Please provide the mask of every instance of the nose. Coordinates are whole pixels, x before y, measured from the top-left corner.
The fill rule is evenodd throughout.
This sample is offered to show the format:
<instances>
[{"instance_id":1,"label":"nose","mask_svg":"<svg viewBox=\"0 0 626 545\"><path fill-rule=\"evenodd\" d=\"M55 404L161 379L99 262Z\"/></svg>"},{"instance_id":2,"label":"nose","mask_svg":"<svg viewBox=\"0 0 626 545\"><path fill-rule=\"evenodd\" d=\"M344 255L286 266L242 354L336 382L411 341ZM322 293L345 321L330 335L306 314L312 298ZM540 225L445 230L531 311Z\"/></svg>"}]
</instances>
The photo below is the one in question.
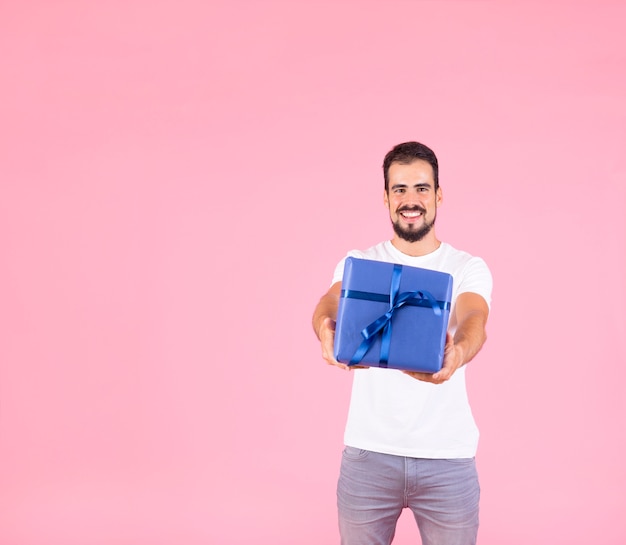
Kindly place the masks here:
<instances>
[{"instance_id":1,"label":"nose","mask_svg":"<svg viewBox=\"0 0 626 545\"><path fill-rule=\"evenodd\" d=\"M420 198L419 197L419 193L416 191L407 191L404 196L405 197L403 200L403 205L408 206L419 206L421 202Z\"/></svg>"}]
</instances>

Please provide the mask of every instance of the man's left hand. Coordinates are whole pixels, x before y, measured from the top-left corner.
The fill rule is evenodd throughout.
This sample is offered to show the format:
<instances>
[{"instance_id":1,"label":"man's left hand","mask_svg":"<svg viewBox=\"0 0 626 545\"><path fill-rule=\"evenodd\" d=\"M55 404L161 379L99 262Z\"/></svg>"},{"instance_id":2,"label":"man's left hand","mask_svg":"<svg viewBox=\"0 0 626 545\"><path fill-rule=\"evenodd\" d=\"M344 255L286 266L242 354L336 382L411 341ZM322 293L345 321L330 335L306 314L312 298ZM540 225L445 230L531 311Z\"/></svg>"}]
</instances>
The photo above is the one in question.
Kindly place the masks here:
<instances>
[{"instance_id":1,"label":"man's left hand","mask_svg":"<svg viewBox=\"0 0 626 545\"><path fill-rule=\"evenodd\" d=\"M454 373L463 363L464 354L460 346L455 345L452 335L449 332L447 333L443 364L441 370L435 373L428 373L408 371L404 371L404 373L418 380L437 384L441 384L451 378Z\"/></svg>"}]
</instances>

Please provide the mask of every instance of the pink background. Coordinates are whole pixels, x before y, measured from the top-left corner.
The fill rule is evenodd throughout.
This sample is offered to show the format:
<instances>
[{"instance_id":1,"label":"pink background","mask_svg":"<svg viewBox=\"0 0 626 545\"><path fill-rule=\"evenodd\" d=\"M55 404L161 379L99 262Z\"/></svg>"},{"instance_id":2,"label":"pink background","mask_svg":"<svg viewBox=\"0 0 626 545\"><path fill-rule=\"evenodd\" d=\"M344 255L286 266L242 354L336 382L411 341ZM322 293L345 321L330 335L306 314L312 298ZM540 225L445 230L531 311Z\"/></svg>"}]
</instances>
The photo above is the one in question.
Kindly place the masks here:
<instances>
[{"instance_id":1,"label":"pink background","mask_svg":"<svg viewBox=\"0 0 626 545\"><path fill-rule=\"evenodd\" d=\"M625 384L626 276L626 7L624 2L432 1L99 1L29 1L0 3L0 545L336 544L335 489L351 375L324 365L309 322L314 305L329 283L335 263L351 248L364 248L392 235L382 200L381 159L392 145L412 138L426 142L439 154L444 201L437 226L440 238L487 259L496 280L488 344L468 372L470 395L482 435L478 458L483 490L480 544L622 545L626 540ZM415 543L417 532L408 511L401 518L395 545Z\"/></svg>"}]
</instances>

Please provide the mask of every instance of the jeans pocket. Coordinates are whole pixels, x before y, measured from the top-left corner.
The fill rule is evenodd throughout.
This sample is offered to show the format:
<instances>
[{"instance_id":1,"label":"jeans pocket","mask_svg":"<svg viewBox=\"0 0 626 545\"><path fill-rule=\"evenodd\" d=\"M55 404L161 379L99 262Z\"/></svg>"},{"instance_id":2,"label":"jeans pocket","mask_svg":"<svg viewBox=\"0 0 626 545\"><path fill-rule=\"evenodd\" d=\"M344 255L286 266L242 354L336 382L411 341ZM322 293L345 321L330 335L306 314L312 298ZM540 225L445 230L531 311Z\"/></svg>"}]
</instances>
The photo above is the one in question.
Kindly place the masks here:
<instances>
[{"instance_id":1,"label":"jeans pocket","mask_svg":"<svg viewBox=\"0 0 626 545\"><path fill-rule=\"evenodd\" d=\"M459 465L465 465L470 466L474 464L475 462L475 458L451 458L447 459L441 459L445 462L450 464Z\"/></svg>"},{"instance_id":2,"label":"jeans pocket","mask_svg":"<svg viewBox=\"0 0 626 545\"><path fill-rule=\"evenodd\" d=\"M360 460L364 459L369 455L369 451L349 446L345 446L343 453L343 457L352 460Z\"/></svg>"}]
</instances>

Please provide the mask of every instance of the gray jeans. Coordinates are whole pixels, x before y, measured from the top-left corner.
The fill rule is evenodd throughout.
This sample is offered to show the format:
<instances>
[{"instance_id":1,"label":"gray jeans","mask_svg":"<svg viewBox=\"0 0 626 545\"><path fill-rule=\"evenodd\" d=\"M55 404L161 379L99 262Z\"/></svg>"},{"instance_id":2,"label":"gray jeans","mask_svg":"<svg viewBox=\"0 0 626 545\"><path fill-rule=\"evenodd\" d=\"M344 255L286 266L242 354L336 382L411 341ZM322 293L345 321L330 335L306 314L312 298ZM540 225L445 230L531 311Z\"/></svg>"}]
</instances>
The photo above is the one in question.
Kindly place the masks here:
<instances>
[{"instance_id":1,"label":"gray jeans","mask_svg":"<svg viewBox=\"0 0 626 545\"><path fill-rule=\"evenodd\" d=\"M378 453L346 447L343 453L337 492L341 545L389 545L393 538L398 518L405 507L411 509L418 525L423 545L475 545L478 526L478 510L480 491L474 459L417 459Z\"/></svg>"}]
</instances>

